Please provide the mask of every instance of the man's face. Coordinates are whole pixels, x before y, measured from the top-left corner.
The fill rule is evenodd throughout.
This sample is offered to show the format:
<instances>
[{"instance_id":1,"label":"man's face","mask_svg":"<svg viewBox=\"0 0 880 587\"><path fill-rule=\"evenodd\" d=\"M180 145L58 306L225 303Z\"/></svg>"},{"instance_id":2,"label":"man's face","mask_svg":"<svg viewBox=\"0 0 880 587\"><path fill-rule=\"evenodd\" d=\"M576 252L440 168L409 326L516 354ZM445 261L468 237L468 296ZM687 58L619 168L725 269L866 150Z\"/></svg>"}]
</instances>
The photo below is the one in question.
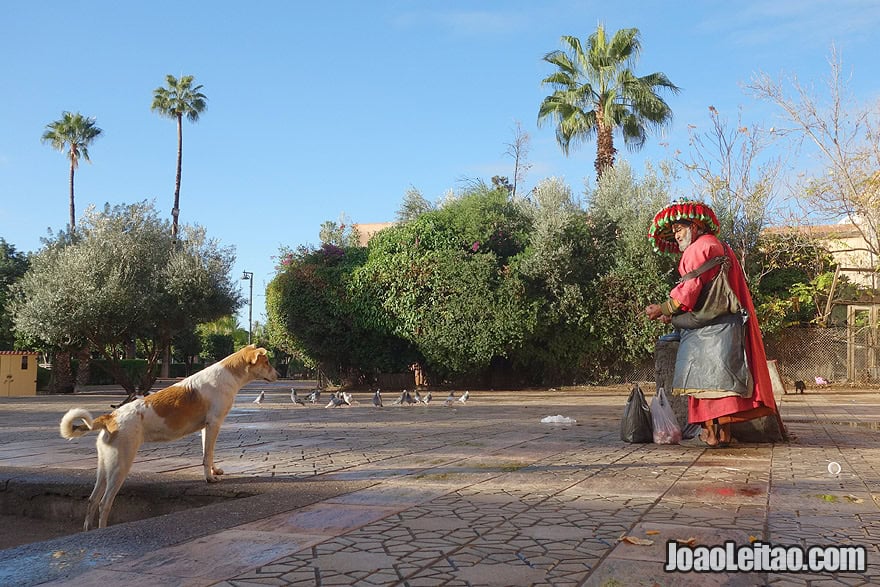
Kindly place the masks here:
<instances>
[{"instance_id":1,"label":"man's face","mask_svg":"<svg viewBox=\"0 0 880 587\"><path fill-rule=\"evenodd\" d=\"M674 223L672 228L674 236L678 244L680 251L684 252L687 247L692 243L695 230L693 224L679 223Z\"/></svg>"}]
</instances>

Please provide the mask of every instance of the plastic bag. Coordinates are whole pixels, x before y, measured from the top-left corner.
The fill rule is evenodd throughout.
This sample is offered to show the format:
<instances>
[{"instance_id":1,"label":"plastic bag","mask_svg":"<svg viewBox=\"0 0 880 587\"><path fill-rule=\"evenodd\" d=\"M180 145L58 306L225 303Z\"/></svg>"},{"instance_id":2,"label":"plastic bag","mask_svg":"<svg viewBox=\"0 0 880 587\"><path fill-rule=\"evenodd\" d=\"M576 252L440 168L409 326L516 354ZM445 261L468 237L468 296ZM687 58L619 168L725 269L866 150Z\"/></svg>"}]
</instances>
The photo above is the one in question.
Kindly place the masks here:
<instances>
[{"instance_id":1,"label":"plastic bag","mask_svg":"<svg viewBox=\"0 0 880 587\"><path fill-rule=\"evenodd\" d=\"M651 402L651 411L653 430L653 442L659 444L679 444L682 439L682 433L676 417L667 397L663 387L659 387Z\"/></svg>"},{"instance_id":2,"label":"plastic bag","mask_svg":"<svg viewBox=\"0 0 880 587\"><path fill-rule=\"evenodd\" d=\"M622 441L630 443L649 443L653 441L652 426L652 421L649 407L642 391L639 386L635 384L626 403L622 419L620 432Z\"/></svg>"}]
</instances>

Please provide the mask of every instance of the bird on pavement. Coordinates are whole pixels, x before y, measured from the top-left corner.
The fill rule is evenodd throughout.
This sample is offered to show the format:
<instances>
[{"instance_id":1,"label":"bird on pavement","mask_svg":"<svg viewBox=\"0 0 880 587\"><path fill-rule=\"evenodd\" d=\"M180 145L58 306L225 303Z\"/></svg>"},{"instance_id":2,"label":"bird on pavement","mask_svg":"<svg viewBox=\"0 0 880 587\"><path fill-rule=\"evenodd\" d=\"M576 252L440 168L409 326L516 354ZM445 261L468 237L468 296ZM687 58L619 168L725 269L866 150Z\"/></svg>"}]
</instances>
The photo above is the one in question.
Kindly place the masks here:
<instances>
[{"instance_id":1,"label":"bird on pavement","mask_svg":"<svg viewBox=\"0 0 880 587\"><path fill-rule=\"evenodd\" d=\"M320 389L315 389L309 394L308 398L309 402L314 404L319 402L320 400L321 393Z\"/></svg>"},{"instance_id":2,"label":"bird on pavement","mask_svg":"<svg viewBox=\"0 0 880 587\"><path fill-rule=\"evenodd\" d=\"M428 391L422 400L422 403L426 405L430 402L432 398L432 394L431 391Z\"/></svg>"},{"instance_id":3,"label":"bird on pavement","mask_svg":"<svg viewBox=\"0 0 880 587\"><path fill-rule=\"evenodd\" d=\"M414 403L418 403L416 404L422 403L422 397L417 389L414 392Z\"/></svg>"},{"instance_id":4,"label":"bird on pavement","mask_svg":"<svg viewBox=\"0 0 880 587\"><path fill-rule=\"evenodd\" d=\"M352 404L352 394L347 392L342 392L339 396L342 402L346 405L351 406Z\"/></svg>"},{"instance_id":5,"label":"bird on pavement","mask_svg":"<svg viewBox=\"0 0 880 587\"><path fill-rule=\"evenodd\" d=\"M257 398L253 399L253 403L257 404L261 404L263 401L265 397L265 392L261 391Z\"/></svg>"},{"instance_id":6,"label":"bird on pavement","mask_svg":"<svg viewBox=\"0 0 880 587\"><path fill-rule=\"evenodd\" d=\"M337 407L344 403L341 397L340 397L335 393L331 393L329 401L325 406L325 408Z\"/></svg>"},{"instance_id":7,"label":"bird on pavement","mask_svg":"<svg viewBox=\"0 0 880 587\"><path fill-rule=\"evenodd\" d=\"M291 401L296 405L300 405L305 406L305 404L303 400L298 397L297 392L295 388L291 388Z\"/></svg>"},{"instance_id":8,"label":"bird on pavement","mask_svg":"<svg viewBox=\"0 0 880 587\"><path fill-rule=\"evenodd\" d=\"M372 402L373 406L378 407L383 407L380 389L377 389L374 394L372 400Z\"/></svg>"},{"instance_id":9,"label":"bird on pavement","mask_svg":"<svg viewBox=\"0 0 880 587\"><path fill-rule=\"evenodd\" d=\"M469 397L469 391L466 390L458 399L457 401L463 404L468 401Z\"/></svg>"},{"instance_id":10,"label":"bird on pavement","mask_svg":"<svg viewBox=\"0 0 880 587\"><path fill-rule=\"evenodd\" d=\"M454 391L450 391L444 402L444 405L447 406L451 405L455 400L456 399L454 394L455 392Z\"/></svg>"},{"instance_id":11,"label":"bird on pavement","mask_svg":"<svg viewBox=\"0 0 880 587\"><path fill-rule=\"evenodd\" d=\"M408 392L405 388L401 393L399 397L394 401L392 405L400 405L406 402L409 396Z\"/></svg>"}]
</instances>

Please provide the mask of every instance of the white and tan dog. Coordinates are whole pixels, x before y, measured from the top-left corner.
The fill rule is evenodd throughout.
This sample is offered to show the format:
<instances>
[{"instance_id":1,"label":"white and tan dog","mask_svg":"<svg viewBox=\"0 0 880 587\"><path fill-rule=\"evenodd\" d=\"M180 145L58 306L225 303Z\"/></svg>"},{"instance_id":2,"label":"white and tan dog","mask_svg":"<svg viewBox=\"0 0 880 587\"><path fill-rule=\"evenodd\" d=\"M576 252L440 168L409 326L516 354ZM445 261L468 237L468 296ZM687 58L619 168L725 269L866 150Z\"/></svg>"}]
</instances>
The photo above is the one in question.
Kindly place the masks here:
<instances>
[{"instance_id":1,"label":"white and tan dog","mask_svg":"<svg viewBox=\"0 0 880 587\"><path fill-rule=\"evenodd\" d=\"M233 405L236 394L245 384L258 379L274 382L279 375L269 363L266 349L250 345L172 386L121 406L112 412L95 418L85 409L75 408L68 411L61 420L60 433L63 438L71 439L82 436L91 431L100 430L97 441L98 466L96 483L89 500L84 530L90 530L96 512L99 511L98 528L106 527L112 504L128 473L142 442L171 441L200 430L202 434L203 461L205 480L210 483L219 481L223 471L213 466L215 444L221 425Z\"/></svg>"}]
</instances>

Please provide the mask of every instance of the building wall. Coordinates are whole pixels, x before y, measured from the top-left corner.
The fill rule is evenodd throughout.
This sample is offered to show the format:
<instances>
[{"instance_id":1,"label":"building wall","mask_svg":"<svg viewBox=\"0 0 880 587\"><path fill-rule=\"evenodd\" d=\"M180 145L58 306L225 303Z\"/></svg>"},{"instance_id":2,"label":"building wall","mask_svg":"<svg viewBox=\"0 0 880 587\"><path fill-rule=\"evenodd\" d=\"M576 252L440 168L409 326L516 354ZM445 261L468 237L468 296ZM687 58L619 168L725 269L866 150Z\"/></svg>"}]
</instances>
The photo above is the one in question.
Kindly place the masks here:
<instances>
[{"instance_id":1,"label":"building wall","mask_svg":"<svg viewBox=\"0 0 880 587\"><path fill-rule=\"evenodd\" d=\"M395 225L395 222L383 222L379 223L355 223L353 226L358 232L360 246L365 247L367 246L370 239L377 233L383 229Z\"/></svg>"},{"instance_id":2,"label":"building wall","mask_svg":"<svg viewBox=\"0 0 880 587\"><path fill-rule=\"evenodd\" d=\"M38 353L23 351L0 351L0 397L25 396L32 396L36 394L38 363Z\"/></svg>"}]
</instances>

